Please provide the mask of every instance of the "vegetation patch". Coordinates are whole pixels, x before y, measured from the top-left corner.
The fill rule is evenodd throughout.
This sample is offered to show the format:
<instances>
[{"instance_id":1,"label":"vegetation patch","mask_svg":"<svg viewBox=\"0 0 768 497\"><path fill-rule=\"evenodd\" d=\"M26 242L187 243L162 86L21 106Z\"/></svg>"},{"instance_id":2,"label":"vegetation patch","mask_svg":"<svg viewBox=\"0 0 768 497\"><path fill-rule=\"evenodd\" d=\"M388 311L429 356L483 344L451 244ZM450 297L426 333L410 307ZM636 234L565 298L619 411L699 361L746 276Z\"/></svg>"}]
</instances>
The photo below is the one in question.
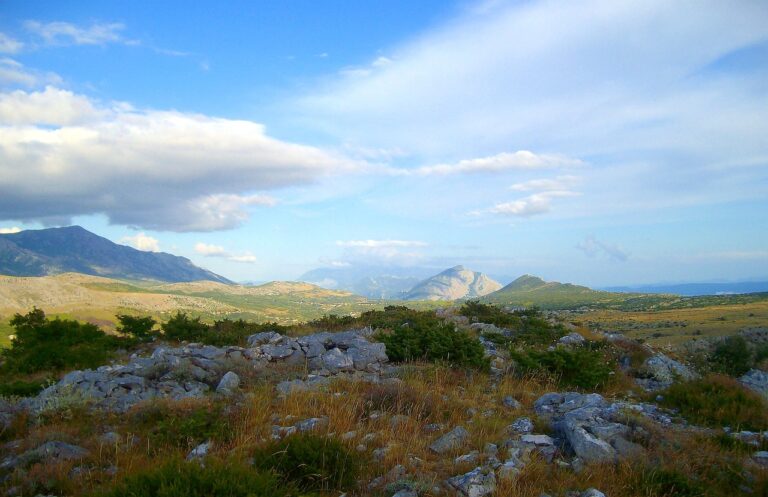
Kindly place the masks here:
<instances>
[{"instance_id":1,"label":"vegetation patch","mask_svg":"<svg viewBox=\"0 0 768 497\"><path fill-rule=\"evenodd\" d=\"M134 428L144 433L151 446L160 449L167 447L191 448L207 440L227 441L231 436L232 432L227 418L222 411L222 406L210 402L196 403L179 403L157 402L131 412L131 424Z\"/></svg>"},{"instance_id":2,"label":"vegetation patch","mask_svg":"<svg viewBox=\"0 0 768 497\"><path fill-rule=\"evenodd\" d=\"M526 374L546 372L556 378L559 384L564 387L576 387L584 389L600 389L606 386L613 378L616 367L615 362L605 354L603 350L583 346L571 348L559 348L552 350L512 350L510 356L515 361L519 373Z\"/></svg>"},{"instance_id":3,"label":"vegetation patch","mask_svg":"<svg viewBox=\"0 0 768 497\"><path fill-rule=\"evenodd\" d=\"M484 350L478 339L464 332L456 330L452 324L423 322L412 322L398 327L390 334L378 334L378 339L386 345L387 354L392 361L399 362L422 360L433 362L443 362L462 367L470 367L486 370L489 366L489 361L484 355Z\"/></svg>"},{"instance_id":4,"label":"vegetation patch","mask_svg":"<svg viewBox=\"0 0 768 497\"><path fill-rule=\"evenodd\" d=\"M311 434L297 434L269 444L256 450L253 455L255 467L265 471L272 471L288 484L293 485L304 491L342 491L353 488L361 467L361 456L350 451L339 441L333 438Z\"/></svg>"},{"instance_id":5,"label":"vegetation patch","mask_svg":"<svg viewBox=\"0 0 768 497\"><path fill-rule=\"evenodd\" d=\"M234 460L219 461L207 458L204 465L195 462L189 463L175 458L157 466L138 471L128 475L112 488L95 493L93 497L256 497L289 497L298 496L299 492L271 473L257 470L240 461Z\"/></svg>"},{"instance_id":6,"label":"vegetation patch","mask_svg":"<svg viewBox=\"0 0 768 497\"><path fill-rule=\"evenodd\" d=\"M694 481L687 475L679 471L673 469L653 468L648 468L641 473L636 483L636 489L639 495L646 497L696 497L705 496L704 491L700 484Z\"/></svg>"},{"instance_id":7,"label":"vegetation patch","mask_svg":"<svg viewBox=\"0 0 768 497\"><path fill-rule=\"evenodd\" d=\"M745 388L737 381L726 376L718 375L711 375L702 379L685 383L675 383L662 393L661 405L677 409L684 418L693 423L705 425L711 427L721 427L728 426L736 430L752 430L756 431L768 429L768 407L760 395Z\"/></svg>"}]
</instances>

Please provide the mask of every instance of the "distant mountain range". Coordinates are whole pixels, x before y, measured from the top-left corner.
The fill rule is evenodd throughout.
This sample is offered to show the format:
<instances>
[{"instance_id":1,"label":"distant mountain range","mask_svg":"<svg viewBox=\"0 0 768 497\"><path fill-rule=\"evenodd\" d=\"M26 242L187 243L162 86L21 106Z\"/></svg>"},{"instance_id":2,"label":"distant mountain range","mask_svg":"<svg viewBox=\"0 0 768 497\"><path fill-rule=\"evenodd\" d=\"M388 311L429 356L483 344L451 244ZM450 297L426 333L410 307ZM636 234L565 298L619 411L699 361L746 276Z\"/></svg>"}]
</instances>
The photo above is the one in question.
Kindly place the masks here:
<instances>
[{"instance_id":1,"label":"distant mountain range","mask_svg":"<svg viewBox=\"0 0 768 497\"><path fill-rule=\"evenodd\" d=\"M674 294L684 296L697 296L716 295L741 294L763 292L768 292L768 282L743 282L721 283L694 283L672 284L641 285L639 286L620 286L603 288L607 291L627 293Z\"/></svg>"},{"instance_id":2,"label":"distant mountain range","mask_svg":"<svg viewBox=\"0 0 768 497\"><path fill-rule=\"evenodd\" d=\"M415 286L404 296L404 300L455 300L465 298L476 298L490 294L500 289L502 285L482 273L472 271L460 265L446 270L419 283Z\"/></svg>"},{"instance_id":3,"label":"distant mountain range","mask_svg":"<svg viewBox=\"0 0 768 497\"><path fill-rule=\"evenodd\" d=\"M189 259L165 253L140 251L114 242L90 232L79 226L22 231L17 233L0 235L0 274L12 276L45 276L71 272L115 278L172 282L186 282L202 280L231 284L228 279L193 264Z\"/></svg>"},{"instance_id":4,"label":"distant mountain range","mask_svg":"<svg viewBox=\"0 0 768 497\"><path fill-rule=\"evenodd\" d=\"M337 267L326 267L314 269L303 274L297 279L329 289L343 289L359 295L374 299L403 299L409 290L425 279L435 274L435 268L387 266L348 265Z\"/></svg>"}]
</instances>

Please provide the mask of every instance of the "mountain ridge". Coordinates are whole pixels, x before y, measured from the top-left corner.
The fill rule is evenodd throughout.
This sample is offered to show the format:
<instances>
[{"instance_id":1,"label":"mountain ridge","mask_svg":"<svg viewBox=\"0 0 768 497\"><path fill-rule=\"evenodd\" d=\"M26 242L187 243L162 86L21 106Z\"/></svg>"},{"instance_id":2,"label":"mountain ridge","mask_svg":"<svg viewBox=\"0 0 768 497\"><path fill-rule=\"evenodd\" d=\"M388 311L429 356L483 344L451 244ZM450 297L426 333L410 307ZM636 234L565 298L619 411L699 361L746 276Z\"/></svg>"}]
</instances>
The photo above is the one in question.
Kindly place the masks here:
<instances>
[{"instance_id":1,"label":"mountain ridge","mask_svg":"<svg viewBox=\"0 0 768 497\"><path fill-rule=\"evenodd\" d=\"M186 282L202 280L215 281L226 284L232 283L229 279L195 265L187 258L162 252L147 252L113 242L78 226L21 231L16 233L0 234L0 274L11 276L47 276L71 272L106 277L139 280L152 280L170 282Z\"/></svg>"},{"instance_id":2,"label":"mountain ridge","mask_svg":"<svg viewBox=\"0 0 768 497\"><path fill-rule=\"evenodd\" d=\"M461 265L458 265L443 271L419 283L404 295L404 300L457 300L463 298L473 298L485 296L501 288L501 284L482 273L470 270Z\"/></svg>"}]
</instances>

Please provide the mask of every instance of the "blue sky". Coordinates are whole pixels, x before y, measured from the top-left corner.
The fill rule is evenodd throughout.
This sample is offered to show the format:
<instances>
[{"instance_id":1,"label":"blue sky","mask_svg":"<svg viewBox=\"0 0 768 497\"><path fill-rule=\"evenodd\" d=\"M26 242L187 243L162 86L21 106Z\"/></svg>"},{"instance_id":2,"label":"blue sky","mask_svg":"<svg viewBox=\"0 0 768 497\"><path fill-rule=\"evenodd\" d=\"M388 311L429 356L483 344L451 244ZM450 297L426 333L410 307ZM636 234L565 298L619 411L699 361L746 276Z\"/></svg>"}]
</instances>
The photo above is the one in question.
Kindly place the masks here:
<instances>
[{"instance_id":1,"label":"blue sky","mask_svg":"<svg viewBox=\"0 0 768 497\"><path fill-rule=\"evenodd\" d=\"M329 265L409 265L439 269L459 264L505 279L525 273L596 286L665 282L766 279L768 268L768 4L761 0L724 3L713 1L472 1L96 2L10 1L0 7L0 228L5 231L76 223L117 242L187 256L198 264L237 280L294 279L308 269Z\"/></svg>"}]
</instances>

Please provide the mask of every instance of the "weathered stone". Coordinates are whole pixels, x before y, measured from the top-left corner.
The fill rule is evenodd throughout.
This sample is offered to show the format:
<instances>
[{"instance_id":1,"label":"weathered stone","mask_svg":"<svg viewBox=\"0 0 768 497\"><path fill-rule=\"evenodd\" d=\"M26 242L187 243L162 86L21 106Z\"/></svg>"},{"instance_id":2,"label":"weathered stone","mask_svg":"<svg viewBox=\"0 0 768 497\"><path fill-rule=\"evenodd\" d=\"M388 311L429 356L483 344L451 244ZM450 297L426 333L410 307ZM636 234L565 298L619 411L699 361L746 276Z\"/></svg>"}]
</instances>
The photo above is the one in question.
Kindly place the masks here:
<instances>
[{"instance_id":1,"label":"weathered stone","mask_svg":"<svg viewBox=\"0 0 768 497\"><path fill-rule=\"evenodd\" d=\"M574 332L560 338L558 341L559 344L568 346L581 345L586 341L584 337L578 333Z\"/></svg>"},{"instance_id":2,"label":"weathered stone","mask_svg":"<svg viewBox=\"0 0 768 497\"><path fill-rule=\"evenodd\" d=\"M296 429L300 432L306 432L318 430L322 429L328 426L328 421L329 421L327 417L316 417L303 420L295 424Z\"/></svg>"},{"instance_id":3,"label":"weathered stone","mask_svg":"<svg viewBox=\"0 0 768 497\"><path fill-rule=\"evenodd\" d=\"M534 426L533 422L530 418L526 417L520 417L507 427L507 431L514 433L519 433L523 434L530 433L534 430Z\"/></svg>"},{"instance_id":4,"label":"weathered stone","mask_svg":"<svg viewBox=\"0 0 768 497\"><path fill-rule=\"evenodd\" d=\"M481 497L493 494L496 488L496 480L494 472L492 471L478 467L473 470L465 474L453 477L447 480L446 483L466 497Z\"/></svg>"},{"instance_id":5,"label":"weathered stone","mask_svg":"<svg viewBox=\"0 0 768 497\"><path fill-rule=\"evenodd\" d=\"M617 454L613 447L607 442L596 437L590 433L583 427L573 422L567 422L564 427L565 434L569 443L576 455L587 463L604 462L609 462L614 460Z\"/></svg>"},{"instance_id":6,"label":"weathered stone","mask_svg":"<svg viewBox=\"0 0 768 497\"><path fill-rule=\"evenodd\" d=\"M324 367L333 374L342 371L349 371L354 369L354 363L352 359L340 349L336 347L326 352L321 356L321 360Z\"/></svg>"},{"instance_id":7,"label":"weathered stone","mask_svg":"<svg viewBox=\"0 0 768 497\"><path fill-rule=\"evenodd\" d=\"M458 426L451 431L445 434L433 442L429 447L431 451L438 454L442 454L459 448L464 445L464 444L469 437L469 434L465 428Z\"/></svg>"},{"instance_id":8,"label":"weathered stone","mask_svg":"<svg viewBox=\"0 0 768 497\"><path fill-rule=\"evenodd\" d=\"M639 369L640 378L638 379L638 383L645 388L649 390L660 390L667 387L677 380L688 381L699 377L696 373L683 364L661 353L657 353L647 359Z\"/></svg>"},{"instance_id":9,"label":"weathered stone","mask_svg":"<svg viewBox=\"0 0 768 497\"><path fill-rule=\"evenodd\" d=\"M757 369L752 369L738 379L739 381L748 388L768 398L768 373Z\"/></svg>"},{"instance_id":10,"label":"weathered stone","mask_svg":"<svg viewBox=\"0 0 768 497\"><path fill-rule=\"evenodd\" d=\"M590 488L580 494L580 497L606 497L604 493L594 488Z\"/></svg>"},{"instance_id":11,"label":"weathered stone","mask_svg":"<svg viewBox=\"0 0 768 497\"><path fill-rule=\"evenodd\" d=\"M505 396L502 400L503 405L508 408L511 409L520 409L523 407L522 404L511 396Z\"/></svg>"},{"instance_id":12,"label":"weathered stone","mask_svg":"<svg viewBox=\"0 0 768 497\"><path fill-rule=\"evenodd\" d=\"M475 464L479 459L480 453L476 450L455 458L454 461L455 464Z\"/></svg>"},{"instance_id":13,"label":"weathered stone","mask_svg":"<svg viewBox=\"0 0 768 497\"><path fill-rule=\"evenodd\" d=\"M226 395L230 395L234 393L239 387L240 383L240 377L235 373L229 370L222 378L218 384L216 388L216 392L220 394Z\"/></svg>"},{"instance_id":14,"label":"weathered stone","mask_svg":"<svg viewBox=\"0 0 768 497\"><path fill-rule=\"evenodd\" d=\"M187 461L199 460L204 459L207 455L212 445L212 442L208 441L203 443L202 443L197 446L189 452L186 458Z\"/></svg>"},{"instance_id":15,"label":"weathered stone","mask_svg":"<svg viewBox=\"0 0 768 497\"><path fill-rule=\"evenodd\" d=\"M256 347L267 344L274 343L282 339L282 335L276 332L264 332L255 334L248 337L247 341L248 347Z\"/></svg>"}]
</instances>

